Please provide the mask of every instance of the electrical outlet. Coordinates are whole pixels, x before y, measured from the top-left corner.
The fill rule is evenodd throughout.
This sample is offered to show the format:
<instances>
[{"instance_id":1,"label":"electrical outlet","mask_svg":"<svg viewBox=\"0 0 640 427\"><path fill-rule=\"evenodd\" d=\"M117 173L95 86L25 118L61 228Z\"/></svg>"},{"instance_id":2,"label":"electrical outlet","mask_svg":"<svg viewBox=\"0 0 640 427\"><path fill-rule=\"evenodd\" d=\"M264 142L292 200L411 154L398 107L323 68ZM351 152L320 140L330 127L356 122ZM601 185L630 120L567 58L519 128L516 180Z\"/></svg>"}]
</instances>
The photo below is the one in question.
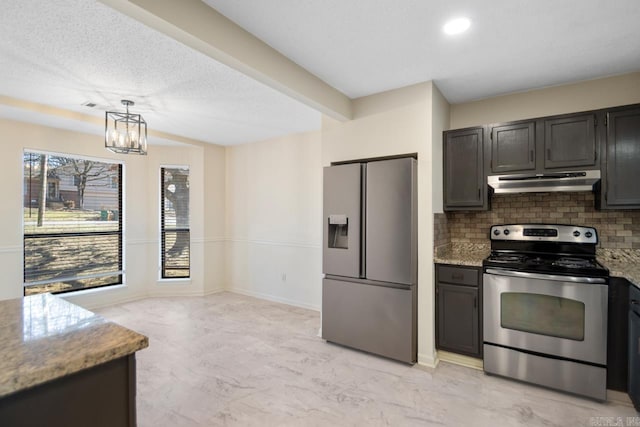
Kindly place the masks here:
<instances>
[{"instance_id":1,"label":"electrical outlet","mask_svg":"<svg viewBox=\"0 0 640 427\"><path fill-rule=\"evenodd\" d=\"M282 273L281 278L281 279L284 283L285 281L286 283L287 277L286 273Z\"/></svg>"}]
</instances>

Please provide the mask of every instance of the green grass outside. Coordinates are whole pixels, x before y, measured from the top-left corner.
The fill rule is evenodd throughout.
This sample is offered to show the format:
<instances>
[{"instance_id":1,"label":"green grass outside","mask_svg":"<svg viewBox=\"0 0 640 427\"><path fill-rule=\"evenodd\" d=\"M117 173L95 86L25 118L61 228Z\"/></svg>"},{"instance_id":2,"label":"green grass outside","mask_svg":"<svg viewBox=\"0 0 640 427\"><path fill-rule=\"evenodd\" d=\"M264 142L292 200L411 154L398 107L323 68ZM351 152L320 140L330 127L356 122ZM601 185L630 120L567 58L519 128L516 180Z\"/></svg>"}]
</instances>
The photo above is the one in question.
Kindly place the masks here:
<instances>
[{"instance_id":1,"label":"green grass outside","mask_svg":"<svg viewBox=\"0 0 640 427\"><path fill-rule=\"evenodd\" d=\"M36 225L38 216L38 208L23 208L24 229L26 234L39 233L51 233L65 231L64 228L69 228L69 231L76 231L80 228L84 231L113 231L118 229L118 223L112 213L105 221L102 211L98 210L60 209L46 209L44 217L44 224L39 227ZM74 222L67 225L62 222ZM82 224L82 222L92 222L87 224Z\"/></svg>"},{"instance_id":2,"label":"green grass outside","mask_svg":"<svg viewBox=\"0 0 640 427\"><path fill-rule=\"evenodd\" d=\"M100 220L101 212L102 211L72 209L74 210L62 209L57 210L53 209L45 209L45 220L50 221L60 220L61 221L65 221L78 219L86 221L95 221ZM24 218L25 222L36 221L38 216L39 208L24 208Z\"/></svg>"}]
</instances>

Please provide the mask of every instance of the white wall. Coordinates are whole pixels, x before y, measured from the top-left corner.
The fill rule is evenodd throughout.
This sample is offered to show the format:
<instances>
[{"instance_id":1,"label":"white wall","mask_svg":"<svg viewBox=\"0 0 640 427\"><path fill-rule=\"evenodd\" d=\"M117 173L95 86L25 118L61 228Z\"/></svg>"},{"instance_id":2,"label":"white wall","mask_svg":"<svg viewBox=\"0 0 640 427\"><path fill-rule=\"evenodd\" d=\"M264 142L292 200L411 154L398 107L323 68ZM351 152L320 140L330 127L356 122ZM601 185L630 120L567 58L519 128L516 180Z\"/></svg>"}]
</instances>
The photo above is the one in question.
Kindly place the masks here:
<instances>
[{"instance_id":1,"label":"white wall","mask_svg":"<svg viewBox=\"0 0 640 427\"><path fill-rule=\"evenodd\" d=\"M443 132L449 128L450 116L450 108L449 104L437 87L433 84L432 99L432 184L433 192L432 196L433 208L433 213L443 213L443 149L442 136Z\"/></svg>"},{"instance_id":2,"label":"white wall","mask_svg":"<svg viewBox=\"0 0 640 427\"><path fill-rule=\"evenodd\" d=\"M323 116L322 137L322 163L326 166L335 161L411 153L418 153L418 359L419 363L430 366L435 366L433 251L433 219L434 199L441 197L441 184L434 184L433 157L442 151L436 145L441 144L441 136L436 135L444 125L442 118L446 116L446 111L441 111L445 103L440 97L435 105L432 100L434 89L432 82L428 82L354 100L353 121L341 122ZM438 123L435 129L432 120L434 106L438 109Z\"/></svg>"},{"instance_id":3,"label":"white wall","mask_svg":"<svg viewBox=\"0 0 640 427\"><path fill-rule=\"evenodd\" d=\"M472 102L451 105L450 129L455 129L493 123L583 111L630 104L640 103L640 72L587 81L506 95Z\"/></svg>"},{"instance_id":4,"label":"white wall","mask_svg":"<svg viewBox=\"0 0 640 427\"><path fill-rule=\"evenodd\" d=\"M322 177L321 158L321 138L318 132L291 135L262 142L226 148L226 227L227 237L226 280L227 288L232 291L318 310L321 304L321 181Z\"/></svg>"},{"instance_id":5,"label":"white wall","mask_svg":"<svg viewBox=\"0 0 640 427\"><path fill-rule=\"evenodd\" d=\"M204 149L204 237L203 241L205 256L205 276L204 293L216 292L225 289L226 252L225 237L225 223L226 209L225 190L226 170L225 147L205 144Z\"/></svg>"},{"instance_id":6,"label":"white wall","mask_svg":"<svg viewBox=\"0 0 640 427\"><path fill-rule=\"evenodd\" d=\"M126 155L116 155L104 149L104 141L94 135L1 119L0 130L2 137L3 154L0 158L0 177L6 189L0 208L0 237L0 266L5 278L0 284L0 299L20 297L23 293L22 284L22 154L24 149L30 149L124 161L124 179L125 285L77 292L72 295L67 294L65 298L87 307L95 307L152 295L181 294L199 295L221 288L223 271L213 271L207 276L205 259L217 253L206 254L205 215L217 218L218 228L212 228L213 235L222 236L224 203L205 205L205 190L212 200L223 200L224 188L224 172L208 173L205 178L205 161L213 165L224 164L224 149L213 146L209 147L187 146L182 147L150 146L148 156ZM159 281L159 165L189 165L190 173L192 246L191 251L192 279L187 281Z\"/></svg>"}]
</instances>

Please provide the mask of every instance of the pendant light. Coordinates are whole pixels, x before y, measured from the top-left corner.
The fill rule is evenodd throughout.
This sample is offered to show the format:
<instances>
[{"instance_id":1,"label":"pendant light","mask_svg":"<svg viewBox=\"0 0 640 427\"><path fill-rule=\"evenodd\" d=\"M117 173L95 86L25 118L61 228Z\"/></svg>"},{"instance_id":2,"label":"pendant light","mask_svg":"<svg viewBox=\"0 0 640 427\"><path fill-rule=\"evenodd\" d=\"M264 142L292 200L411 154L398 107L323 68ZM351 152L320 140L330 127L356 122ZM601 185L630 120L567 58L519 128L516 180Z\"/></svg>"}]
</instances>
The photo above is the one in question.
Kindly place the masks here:
<instances>
[{"instance_id":1,"label":"pendant light","mask_svg":"<svg viewBox=\"0 0 640 427\"><path fill-rule=\"evenodd\" d=\"M112 152L123 154L134 154L147 155L147 123L140 114L133 114L129 112L129 107L134 105L134 102L129 100L121 100L122 105L126 106L126 113L111 111L107 111L105 117L105 147Z\"/></svg>"}]
</instances>

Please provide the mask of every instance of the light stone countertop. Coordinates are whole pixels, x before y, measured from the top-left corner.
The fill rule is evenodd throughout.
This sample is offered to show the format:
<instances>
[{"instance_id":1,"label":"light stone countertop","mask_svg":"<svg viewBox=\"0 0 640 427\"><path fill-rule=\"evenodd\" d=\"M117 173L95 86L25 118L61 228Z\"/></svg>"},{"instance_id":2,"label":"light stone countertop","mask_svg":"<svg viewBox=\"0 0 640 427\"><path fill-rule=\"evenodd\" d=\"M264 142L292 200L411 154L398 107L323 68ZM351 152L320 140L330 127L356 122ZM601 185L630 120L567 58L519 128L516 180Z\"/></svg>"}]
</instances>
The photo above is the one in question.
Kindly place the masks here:
<instances>
[{"instance_id":1,"label":"light stone countertop","mask_svg":"<svg viewBox=\"0 0 640 427\"><path fill-rule=\"evenodd\" d=\"M460 265L481 267L484 259L490 255L490 244L470 243L457 243L455 242L436 248L433 262L443 264Z\"/></svg>"},{"instance_id":2,"label":"light stone countertop","mask_svg":"<svg viewBox=\"0 0 640 427\"><path fill-rule=\"evenodd\" d=\"M100 316L50 294L40 294L22 298L0 301L0 393L1 397L89 368L129 355L148 346L148 337L111 322Z\"/></svg>"},{"instance_id":3,"label":"light stone countertop","mask_svg":"<svg viewBox=\"0 0 640 427\"><path fill-rule=\"evenodd\" d=\"M627 279L636 287L640 288L640 250L636 249L597 249L597 260L609 270L611 276L620 277ZM435 263L444 264L473 266L482 267L482 262L490 253L490 244L468 243L454 243L444 245L436 248L434 259Z\"/></svg>"},{"instance_id":4,"label":"light stone countertop","mask_svg":"<svg viewBox=\"0 0 640 427\"><path fill-rule=\"evenodd\" d=\"M597 259L599 263L606 267L609 271L611 276L624 278L640 289L640 250L636 249L597 249Z\"/></svg>"}]
</instances>

